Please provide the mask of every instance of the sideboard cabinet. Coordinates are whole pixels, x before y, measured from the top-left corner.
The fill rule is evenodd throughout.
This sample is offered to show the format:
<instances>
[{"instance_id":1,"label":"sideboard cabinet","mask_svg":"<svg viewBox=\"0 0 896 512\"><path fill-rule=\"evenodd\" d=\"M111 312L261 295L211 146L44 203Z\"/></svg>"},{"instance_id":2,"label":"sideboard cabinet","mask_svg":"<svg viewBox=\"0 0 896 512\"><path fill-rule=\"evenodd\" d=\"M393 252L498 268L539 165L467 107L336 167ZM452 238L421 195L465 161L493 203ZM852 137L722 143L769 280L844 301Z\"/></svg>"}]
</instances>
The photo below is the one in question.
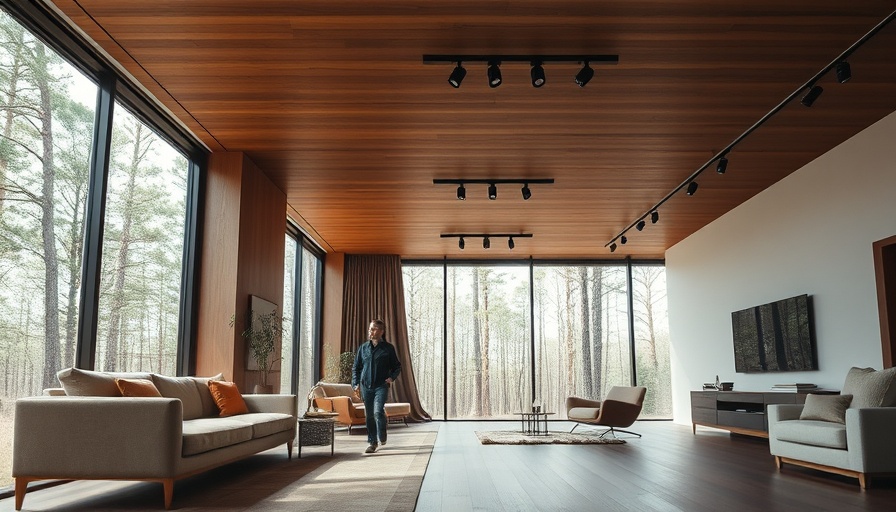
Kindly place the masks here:
<instances>
[{"instance_id":1,"label":"sideboard cabinet","mask_svg":"<svg viewBox=\"0 0 896 512\"><path fill-rule=\"evenodd\" d=\"M691 402L692 429L695 434L697 425L727 430L734 433L768 438L767 406L771 404L804 404L807 392L771 392L713 391L691 391ZM838 391L815 390L811 393L836 394Z\"/></svg>"}]
</instances>

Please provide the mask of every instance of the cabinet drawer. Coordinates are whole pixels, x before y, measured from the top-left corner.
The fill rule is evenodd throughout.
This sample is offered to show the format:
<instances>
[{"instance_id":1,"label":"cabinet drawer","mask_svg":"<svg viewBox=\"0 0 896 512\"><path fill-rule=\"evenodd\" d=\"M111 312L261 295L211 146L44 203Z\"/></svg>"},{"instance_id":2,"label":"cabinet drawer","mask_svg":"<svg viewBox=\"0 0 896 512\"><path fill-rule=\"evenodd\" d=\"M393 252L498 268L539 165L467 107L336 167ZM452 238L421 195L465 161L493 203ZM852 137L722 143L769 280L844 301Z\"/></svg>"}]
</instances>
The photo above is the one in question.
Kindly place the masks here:
<instances>
[{"instance_id":1,"label":"cabinet drawer","mask_svg":"<svg viewBox=\"0 0 896 512\"><path fill-rule=\"evenodd\" d=\"M717 398L718 402L732 402L755 403L761 404L764 403L764 398L762 393L725 392L719 392Z\"/></svg>"},{"instance_id":2,"label":"cabinet drawer","mask_svg":"<svg viewBox=\"0 0 896 512\"><path fill-rule=\"evenodd\" d=\"M691 392L691 404L692 408L709 408L716 409L716 392Z\"/></svg>"},{"instance_id":3,"label":"cabinet drawer","mask_svg":"<svg viewBox=\"0 0 896 512\"><path fill-rule=\"evenodd\" d=\"M694 407L692 410L692 423L717 424L717 418L715 409L702 408L698 408Z\"/></svg>"},{"instance_id":4,"label":"cabinet drawer","mask_svg":"<svg viewBox=\"0 0 896 512\"><path fill-rule=\"evenodd\" d=\"M763 431L765 430L765 414L759 413L748 413L732 411L718 411L718 424L721 425Z\"/></svg>"}]
</instances>

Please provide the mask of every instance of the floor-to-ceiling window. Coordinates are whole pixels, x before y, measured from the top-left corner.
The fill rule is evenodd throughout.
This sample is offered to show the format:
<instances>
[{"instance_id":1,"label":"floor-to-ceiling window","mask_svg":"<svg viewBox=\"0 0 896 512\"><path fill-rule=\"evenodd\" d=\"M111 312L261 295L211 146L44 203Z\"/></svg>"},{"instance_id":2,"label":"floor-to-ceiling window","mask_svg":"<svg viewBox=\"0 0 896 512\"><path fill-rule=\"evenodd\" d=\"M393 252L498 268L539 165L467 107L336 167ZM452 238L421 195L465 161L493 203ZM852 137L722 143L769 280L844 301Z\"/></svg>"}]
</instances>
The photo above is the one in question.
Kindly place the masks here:
<instances>
[{"instance_id":1,"label":"floor-to-ceiling window","mask_svg":"<svg viewBox=\"0 0 896 512\"><path fill-rule=\"evenodd\" d=\"M671 418L671 408L668 336L664 268L661 264L621 262L558 264L543 262L472 264L456 262L406 262L403 267L410 348L421 403L434 419L508 418L538 401L559 420L565 418L565 400L569 395L601 399L611 386L640 384L649 387L641 418Z\"/></svg>"},{"instance_id":2,"label":"floor-to-ceiling window","mask_svg":"<svg viewBox=\"0 0 896 512\"><path fill-rule=\"evenodd\" d=\"M323 253L316 247L297 229L290 224L286 237L283 309L284 315L284 331L282 350L283 361L280 386L281 392L293 392L298 395L300 410L304 410L306 396L319 377L321 308L321 294L323 263Z\"/></svg>"},{"instance_id":3,"label":"floor-to-ceiling window","mask_svg":"<svg viewBox=\"0 0 896 512\"><path fill-rule=\"evenodd\" d=\"M15 398L39 394L43 388L58 386L56 372L70 366L103 370L140 370L175 374L189 367L190 340L183 314L194 306L185 297L185 281L194 275L191 252L196 224L198 164L203 154L198 145L151 105L138 89L118 80L113 70L73 39L37 2L0 1L0 271L0 404L12 404ZM0 406L0 488L10 484L13 406Z\"/></svg>"}]
</instances>

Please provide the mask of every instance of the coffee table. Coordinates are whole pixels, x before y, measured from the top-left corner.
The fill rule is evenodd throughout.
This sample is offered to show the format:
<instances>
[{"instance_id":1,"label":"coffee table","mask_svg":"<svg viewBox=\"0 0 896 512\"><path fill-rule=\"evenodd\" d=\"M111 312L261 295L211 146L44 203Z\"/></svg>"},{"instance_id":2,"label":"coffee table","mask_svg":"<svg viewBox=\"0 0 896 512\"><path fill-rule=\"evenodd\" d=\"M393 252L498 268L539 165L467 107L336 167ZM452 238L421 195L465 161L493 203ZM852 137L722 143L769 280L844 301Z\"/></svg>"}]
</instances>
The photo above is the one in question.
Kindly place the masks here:
<instances>
[{"instance_id":1,"label":"coffee table","mask_svg":"<svg viewBox=\"0 0 896 512\"><path fill-rule=\"evenodd\" d=\"M547 424L547 417L550 415L557 414L554 412L518 412L514 413L521 416L521 433L528 435L544 436L549 435Z\"/></svg>"},{"instance_id":2,"label":"coffee table","mask_svg":"<svg viewBox=\"0 0 896 512\"><path fill-rule=\"evenodd\" d=\"M334 435L335 417L308 417L298 418L298 458L301 458L303 446L325 446L329 444L331 448L331 457L334 453Z\"/></svg>"}]
</instances>

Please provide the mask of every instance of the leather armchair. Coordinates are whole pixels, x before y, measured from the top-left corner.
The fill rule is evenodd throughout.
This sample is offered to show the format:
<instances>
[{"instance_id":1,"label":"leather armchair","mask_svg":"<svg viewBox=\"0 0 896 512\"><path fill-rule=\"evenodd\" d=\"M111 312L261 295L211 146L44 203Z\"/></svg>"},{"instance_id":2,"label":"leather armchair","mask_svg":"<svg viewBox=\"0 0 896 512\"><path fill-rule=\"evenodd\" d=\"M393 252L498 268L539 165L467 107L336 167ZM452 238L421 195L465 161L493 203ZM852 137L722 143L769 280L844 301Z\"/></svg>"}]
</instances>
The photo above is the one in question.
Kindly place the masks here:
<instances>
[{"instance_id":1,"label":"leather armchair","mask_svg":"<svg viewBox=\"0 0 896 512\"><path fill-rule=\"evenodd\" d=\"M634 423L640 414L647 388L639 386L631 387L614 386L609 391L604 400L591 400L574 396L567 398L566 403L567 418L577 423L570 432L581 424L609 427L600 437L610 434L615 437L616 432L622 432L641 437L641 435L627 430L622 430L622 427L629 427Z\"/></svg>"}]
</instances>

